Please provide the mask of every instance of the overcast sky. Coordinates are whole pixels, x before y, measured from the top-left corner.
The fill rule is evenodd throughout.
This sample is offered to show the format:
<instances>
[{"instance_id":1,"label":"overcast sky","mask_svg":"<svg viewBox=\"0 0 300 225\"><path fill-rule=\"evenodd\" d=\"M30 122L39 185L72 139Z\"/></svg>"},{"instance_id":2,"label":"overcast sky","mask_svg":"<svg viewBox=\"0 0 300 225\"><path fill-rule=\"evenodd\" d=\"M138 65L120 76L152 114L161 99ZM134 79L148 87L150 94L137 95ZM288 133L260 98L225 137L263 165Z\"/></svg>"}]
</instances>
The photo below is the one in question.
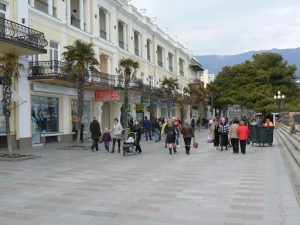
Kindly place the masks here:
<instances>
[{"instance_id":1,"label":"overcast sky","mask_svg":"<svg viewBox=\"0 0 300 225\"><path fill-rule=\"evenodd\" d=\"M220 54L224 55L240 53L251 50L266 50L274 48L291 48L300 47L300 0L182 0L133 0L133 5L139 9L147 9L146 15L150 17L157 17L157 22L160 28L168 28L169 35L178 35L178 40L182 43L188 43L188 47L194 55Z\"/></svg>"}]
</instances>

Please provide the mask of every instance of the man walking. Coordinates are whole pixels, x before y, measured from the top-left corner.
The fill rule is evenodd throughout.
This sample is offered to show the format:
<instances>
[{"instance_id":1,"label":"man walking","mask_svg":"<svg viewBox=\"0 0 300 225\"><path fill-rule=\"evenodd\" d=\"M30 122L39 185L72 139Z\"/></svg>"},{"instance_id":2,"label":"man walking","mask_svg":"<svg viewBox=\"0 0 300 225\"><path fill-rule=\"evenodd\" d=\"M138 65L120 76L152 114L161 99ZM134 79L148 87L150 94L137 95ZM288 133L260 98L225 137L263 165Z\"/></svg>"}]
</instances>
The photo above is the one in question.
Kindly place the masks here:
<instances>
[{"instance_id":1,"label":"man walking","mask_svg":"<svg viewBox=\"0 0 300 225\"><path fill-rule=\"evenodd\" d=\"M94 149L95 147L97 152L99 150L98 143L99 142L99 138L101 135L100 125L96 117L94 117L94 120L90 123L90 127L91 137L93 139L93 143L91 147L91 149L94 153Z\"/></svg>"},{"instance_id":2,"label":"man walking","mask_svg":"<svg viewBox=\"0 0 300 225\"><path fill-rule=\"evenodd\" d=\"M154 139L156 143L159 141L159 129L160 129L158 120L156 119L158 118L155 118L152 124L152 128L154 135Z\"/></svg>"},{"instance_id":3,"label":"man walking","mask_svg":"<svg viewBox=\"0 0 300 225\"><path fill-rule=\"evenodd\" d=\"M147 119L147 116L145 116L144 122L143 124L145 132L146 137L146 141L148 141L148 137L151 141L152 140L151 135L151 124L150 120Z\"/></svg>"}]
</instances>

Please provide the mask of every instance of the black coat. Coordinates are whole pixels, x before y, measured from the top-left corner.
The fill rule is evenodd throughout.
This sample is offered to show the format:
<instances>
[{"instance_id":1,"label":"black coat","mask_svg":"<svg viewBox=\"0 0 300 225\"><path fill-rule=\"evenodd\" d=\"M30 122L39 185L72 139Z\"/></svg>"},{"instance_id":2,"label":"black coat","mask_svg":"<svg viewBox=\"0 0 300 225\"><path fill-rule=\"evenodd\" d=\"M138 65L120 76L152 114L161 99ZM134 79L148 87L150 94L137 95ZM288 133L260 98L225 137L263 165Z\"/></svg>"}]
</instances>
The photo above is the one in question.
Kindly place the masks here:
<instances>
[{"instance_id":1,"label":"black coat","mask_svg":"<svg viewBox=\"0 0 300 225\"><path fill-rule=\"evenodd\" d=\"M96 139L100 137L101 135L100 125L98 121L97 120L93 120L90 124L91 137L92 139Z\"/></svg>"}]
</instances>

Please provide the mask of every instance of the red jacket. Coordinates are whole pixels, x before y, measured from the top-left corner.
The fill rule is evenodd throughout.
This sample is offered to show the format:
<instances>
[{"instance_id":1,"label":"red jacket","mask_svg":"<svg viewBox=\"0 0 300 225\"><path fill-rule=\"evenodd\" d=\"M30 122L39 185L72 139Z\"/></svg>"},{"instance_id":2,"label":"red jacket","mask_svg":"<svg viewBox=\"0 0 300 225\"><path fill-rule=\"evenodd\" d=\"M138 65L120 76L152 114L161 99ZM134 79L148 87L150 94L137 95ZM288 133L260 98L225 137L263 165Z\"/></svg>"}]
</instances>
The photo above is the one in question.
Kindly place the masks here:
<instances>
[{"instance_id":1,"label":"red jacket","mask_svg":"<svg viewBox=\"0 0 300 225\"><path fill-rule=\"evenodd\" d=\"M248 140L249 130L247 126L246 125L242 125L244 126L240 126L237 130L237 132L239 139L240 140Z\"/></svg>"}]
</instances>

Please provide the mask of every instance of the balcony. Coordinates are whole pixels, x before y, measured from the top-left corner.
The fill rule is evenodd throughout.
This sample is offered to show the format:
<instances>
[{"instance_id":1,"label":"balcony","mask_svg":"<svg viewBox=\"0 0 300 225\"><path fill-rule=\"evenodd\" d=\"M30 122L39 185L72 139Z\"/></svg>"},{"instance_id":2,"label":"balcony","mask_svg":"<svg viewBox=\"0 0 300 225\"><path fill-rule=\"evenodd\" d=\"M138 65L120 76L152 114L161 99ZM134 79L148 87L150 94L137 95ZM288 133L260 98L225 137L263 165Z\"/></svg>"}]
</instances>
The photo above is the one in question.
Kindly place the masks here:
<instances>
[{"instance_id":1,"label":"balcony","mask_svg":"<svg viewBox=\"0 0 300 225\"><path fill-rule=\"evenodd\" d=\"M100 37L106 40L107 40L107 33L105 31L101 30L100 31Z\"/></svg>"},{"instance_id":2,"label":"balcony","mask_svg":"<svg viewBox=\"0 0 300 225\"><path fill-rule=\"evenodd\" d=\"M47 61L29 62L29 73L28 80L37 81L41 82L54 84L71 87L76 87L76 83L73 74L66 71L66 63L62 62L54 60L55 61ZM91 88L89 89L94 89L95 87L99 87L102 89L106 87L112 88L116 86L116 79L115 75L111 75L103 73L96 71L87 71L85 78L85 86Z\"/></svg>"},{"instance_id":3,"label":"balcony","mask_svg":"<svg viewBox=\"0 0 300 225\"><path fill-rule=\"evenodd\" d=\"M130 90L132 90L138 92L142 95L148 98L151 96L151 97L158 98L163 98L164 96L163 90L160 88L154 87L150 85L146 84L145 85L141 79L135 79L130 81Z\"/></svg>"},{"instance_id":4,"label":"balcony","mask_svg":"<svg viewBox=\"0 0 300 225\"><path fill-rule=\"evenodd\" d=\"M139 49L137 48L135 48L135 55L138 56L139 56Z\"/></svg>"},{"instance_id":5,"label":"balcony","mask_svg":"<svg viewBox=\"0 0 300 225\"><path fill-rule=\"evenodd\" d=\"M77 19L75 16L71 16L71 25L80 29L80 19Z\"/></svg>"},{"instance_id":6,"label":"balcony","mask_svg":"<svg viewBox=\"0 0 300 225\"><path fill-rule=\"evenodd\" d=\"M119 41L119 47L123 49L125 49L125 45L123 41Z\"/></svg>"},{"instance_id":7,"label":"balcony","mask_svg":"<svg viewBox=\"0 0 300 225\"><path fill-rule=\"evenodd\" d=\"M163 68L163 62L159 60L157 61L159 62L157 62L159 66Z\"/></svg>"},{"instance_id":8,"label":"balcony","mask_svg":"<svg viewBox=\"0 0 300 225\"><path fill-rule=\"evenodd\" d=\"M49 44L45 38L43 33L25 26L3 18L0 18L0 46L1 52L13 52L19 56L24 55L30 55L46 53L48 51L44 48Z\"/></svg>"}]
</instances>

